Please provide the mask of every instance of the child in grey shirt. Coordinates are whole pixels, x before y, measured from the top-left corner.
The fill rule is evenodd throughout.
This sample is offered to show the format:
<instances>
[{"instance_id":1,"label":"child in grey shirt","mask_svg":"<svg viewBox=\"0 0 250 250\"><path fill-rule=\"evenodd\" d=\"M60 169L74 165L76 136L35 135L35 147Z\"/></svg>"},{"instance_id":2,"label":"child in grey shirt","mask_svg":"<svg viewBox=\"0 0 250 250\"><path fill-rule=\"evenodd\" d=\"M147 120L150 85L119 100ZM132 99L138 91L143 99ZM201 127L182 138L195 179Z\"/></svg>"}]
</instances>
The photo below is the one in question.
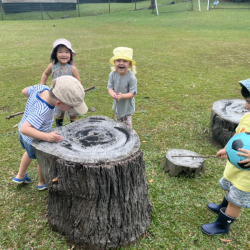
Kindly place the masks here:
<instances>
[{"instance_id":1,"label":"child in grey shirt","mask_svg":"<svg viewBox=\"0 0 250 250\"><path fill-rule=\"evenodd\" d=\"M134 97L137 92L137 80L135 76L136 72L134 64L137 63L132 59L133 55L133 51L131 48L123 47L119 47L114 49L113 54L115 55L110 59L110 63L115 67L111 67L112 71L109 76L108 86L107 87L109 94L113 99L113 109L116 114L117 120L122 122L132 128L132 115L135 111L135 102Z\"/></svg>"}]
</instances>

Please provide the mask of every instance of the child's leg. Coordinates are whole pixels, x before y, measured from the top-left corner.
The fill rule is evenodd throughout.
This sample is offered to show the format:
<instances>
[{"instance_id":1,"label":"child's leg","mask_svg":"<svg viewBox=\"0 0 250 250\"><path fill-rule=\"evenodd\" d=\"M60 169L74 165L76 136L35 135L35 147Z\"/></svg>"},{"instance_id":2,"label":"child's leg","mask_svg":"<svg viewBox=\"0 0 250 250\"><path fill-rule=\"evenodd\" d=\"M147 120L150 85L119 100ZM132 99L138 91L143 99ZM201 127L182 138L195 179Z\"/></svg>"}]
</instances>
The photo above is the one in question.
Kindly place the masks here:
<instances>
[{"instance_id":1,"label":"child's leg","mask_svg":"<svg viewBox=\"0 0 250 250\"><path fill-rule=\"evenodd\" d=\"M45 180L42 174L39 164L37 164L38 178L38 186L44 186L45 184Z\"/></svg>"},{"instance_id":2,"label":"child's leg","mask_svg":"<svg viewBox=\"0 0 250 250\"><path fill-rule=\"evenodd\" d=\"M55 113L54 115L56 119L56 127L64 126L63 125L64 112L62 111L57 107L55 107Z\"/></svg>"},{"instance_id":3,"label":"child's leg","mask_svg":"<svg viewBox=\"0 0 250 250\"><path fill-rule=\"evenodd\" d=\"M226 214L231 217L236 218L239 216L241 209L242 208L235 205L231 202L228 200L228 205L226 210L225 213Z\"/></svg>"},{"instance_id":4,"label":"child's leg","mask_svg":"<svg viewBox=\"0 0 250 250\"><path fill-rule=\"evenodd\" d=\"M122 117L118 117L117 115L117 120L123 123L132 128L132 115L133 114Z\"/></svg>"},{"instance_id":5,"label":"child's leg","mask_svg":"<svg viewBox=\"0 0 250 250\"><path fill-rule=\"evenodd\" d=\"M26 174L26 172L32 160L33 159L29 157L27 151L26 151L23 156L21 160L19 171L16 177L18 179L23 180L21 179L25 178Z\"/></svg>"},{"instance_id":6,"label":"child's leg","mask_svg":"<svg viewBox=\"0 0 250 250\"><path fill-rule=\"evenodd\" d=\"M77 116L78 114L73 108L69 110L68 113L70 117L70 121L73 122L77 120Z\"/></svg>"}]
</instances>

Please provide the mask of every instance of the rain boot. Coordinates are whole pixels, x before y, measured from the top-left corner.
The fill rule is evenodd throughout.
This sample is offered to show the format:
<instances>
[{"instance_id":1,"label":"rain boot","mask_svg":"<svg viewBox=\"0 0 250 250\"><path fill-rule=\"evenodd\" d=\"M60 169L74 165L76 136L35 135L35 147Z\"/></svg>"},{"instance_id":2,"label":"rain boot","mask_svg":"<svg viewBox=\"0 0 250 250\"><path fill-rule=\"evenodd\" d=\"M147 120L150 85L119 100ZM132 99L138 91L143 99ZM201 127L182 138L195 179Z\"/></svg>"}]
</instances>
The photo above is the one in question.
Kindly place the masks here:
<instances>
[{"instance_id":1,"label":"rain boot","mask_svg":"<svg viewBox=\"0 0 250 250\"><path fill-rule=\"evenodd\" d=\"M207 209L211 211L212 212L220 214L219 213L221 208L223 207L227 207L228 204L227 195L226 193L225 196L221 204L219 205L213 203L209 203L207 206Z\"/></svg>"},{"instance_id":2,"label":"rain boot","mask_svg":"<svg viewBox=\"0 0 250 250\"><path fill-rule=\"evenodd\" d=\"M208 235L214 235L225 234L229 232L230 225L233 223L236 218L233 218L225 214L226 208L221 208L220 211L218 218L216 221L209 224L203 224L201 228L202 232Z\"/></svg>"},{"instance_id":3,"label":"rain boot","mask_svg":"<svg viewBox=\"0 0 250 250\"><path fill-rule=\"evenodd\" d=\"M56 119L56 127L60 127L63 126L63 119Z\"/></svg>"}]
</instances>

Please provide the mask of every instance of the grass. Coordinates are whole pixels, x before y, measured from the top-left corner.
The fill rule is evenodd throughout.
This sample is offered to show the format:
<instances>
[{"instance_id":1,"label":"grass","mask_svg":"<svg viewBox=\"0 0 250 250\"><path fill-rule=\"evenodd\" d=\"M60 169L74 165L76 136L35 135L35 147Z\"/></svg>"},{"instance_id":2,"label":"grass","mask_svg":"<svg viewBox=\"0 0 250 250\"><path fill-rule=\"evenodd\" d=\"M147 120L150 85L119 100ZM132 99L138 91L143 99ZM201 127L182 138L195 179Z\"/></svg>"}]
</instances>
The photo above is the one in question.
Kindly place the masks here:
<instances>
[{"instance_id":1,"label":"grass","mask_svg":"<svg viewBox=\"0 0 250 250\"><path fill-rule=\"evenodd\" d=\"M238 249L249 249L250 241L249 231L250 211L244 208L239 218L232 226L229 235L209 237L201 233L200 228L202 224L214 221L216 217L205 208L208 202L220 202L225 194L219 186L218 181L224 172L225 161L214 159L206 159L205 174L197 178L170 178L163 170L164 157L169 148L181 148L191 150L206 155L214 155L220 147L212 140L210 118L212 104L219 99L241 98L238 81L249 78L249 60L250 18L248 9L229 10L193 11L166 13L168 6L159 8L160 16L152 15L150 10L61 20L33 21L1 21L0 32L1 49L0 80L0 148L1 152L0 165L2 176L0 183L0 249L51 249L56 250L69 249L64 236L49 229L46 216L47 210L47 192L37 192L37 183L36 162L27 171L34 181L31 185L16 186L11 180L17 174L21 157L24 152L19 144L17 130L12 127L20 121L20 117L16 117L8 121L4 118L11 114L25 110L26 98L21 95L21 90L27 86L39 84L42 73L48 65L53 42L58 38L63 37L70 40L77 54L76 61L82 83L86 88L95 85L96 89L87 93L85 101L89 107L95 107L96 111L84 116L97 115L112 117L111 101L106 88L110 70L108 61L114 48L118 46L126 46L134 48L134 59L137 63L138 94L136 98L136 112L133 119L133 127L140 137L147 169L147 180L154 180L149 185L149 194L153 206L152 223L148 233L136 246L131 246L130 249ZM233 240L225 244L220 238Z\"/></svg>"}]
</instances>

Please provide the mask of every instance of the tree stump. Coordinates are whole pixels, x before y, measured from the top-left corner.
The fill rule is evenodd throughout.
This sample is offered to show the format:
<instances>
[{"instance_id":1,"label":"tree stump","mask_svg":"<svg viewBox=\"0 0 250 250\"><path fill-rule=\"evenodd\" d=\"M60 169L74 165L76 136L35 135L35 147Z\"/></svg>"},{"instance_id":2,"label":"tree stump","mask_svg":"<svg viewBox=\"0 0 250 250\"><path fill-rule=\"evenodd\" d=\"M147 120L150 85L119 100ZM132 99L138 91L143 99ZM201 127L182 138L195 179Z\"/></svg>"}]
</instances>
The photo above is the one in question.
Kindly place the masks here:
<instances>
[{"instance_id":1,"label":"tree stump","mask_svg":"<svg viewBox=\"0 0 250 250\"><path fill-rule=\"evenodd\" d=\"M168 172L170 177L179 176L183 173L188 176L193 176L195 177L199 175L204 172L205 159L201 157L202 158L191 157L194 156L201 156L201 155L195 152L187 150L181 149L169 149L166 155L166 159L163 168L166 172ZM190 157L182 157L184 156L192 156ZM174 157L174 156L178 156L179 157Z\"/></svg>"},{"instance_id":2,"label":"tree stump","mask_svg":"<svg viewBox=\"0 0 250 250\"><path fill-rule=\"evenodd\" d=\"M150 226L152 207L148 195L148 187L146 179L145 166L138 136L136 132L126 125L103 116L92 116L77 121L68 125L50 130L59 132L63 137L63 141L58 143L52 143L34 140L32 144L48 187L49 194L48 209L48 220L51 228L65 234L69 242L74 244L76 248L92 250L115 248L129 244L139 239Z\"/></svg>"},{"instance_id":3,"label":"tree stump","mask_svg":"<svg viewBox=\"0 0 250 250\"><path fill-rule=\"evenodd\" d=\"M225 99L217 101L213 104L213 105L211 113L211 117L212 135L215 140L216 141L221 145L224 147L231 138L235 133L235 130L239 123L243 115L248 112L244 107L245 103L245 100L241 99Z\"/></svg>"}]
</instances>

